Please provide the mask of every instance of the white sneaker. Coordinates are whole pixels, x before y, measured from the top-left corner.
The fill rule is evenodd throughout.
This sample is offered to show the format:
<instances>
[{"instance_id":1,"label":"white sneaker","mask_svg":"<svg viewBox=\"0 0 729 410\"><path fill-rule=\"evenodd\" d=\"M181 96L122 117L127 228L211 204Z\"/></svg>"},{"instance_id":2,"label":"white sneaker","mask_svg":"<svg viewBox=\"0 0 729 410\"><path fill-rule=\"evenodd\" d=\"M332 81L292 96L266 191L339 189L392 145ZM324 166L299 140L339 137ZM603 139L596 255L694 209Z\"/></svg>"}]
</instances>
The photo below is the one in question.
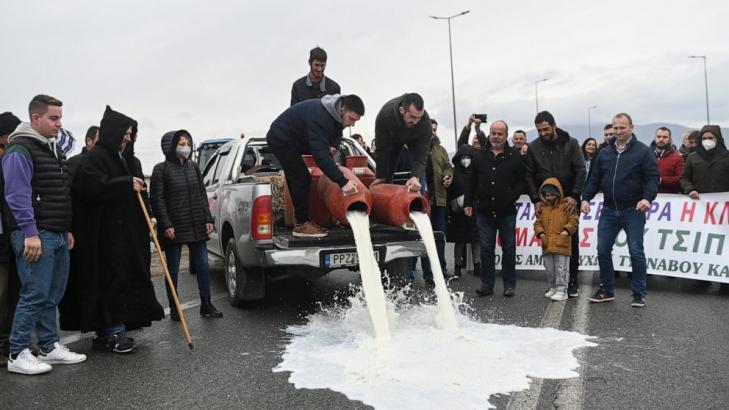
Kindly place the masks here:
<instances>
[{"instance_id":1,"label":"white sneaker","mask_svg":"<svg viewBox=\"0 0 729 410\"><path fill-rule=\"evenodd\" d=\"M568 299L568 297L567 292L563 291L555 291L555 293L549 298L553 301L563 301Z\"/></svg>"},{"instance_id":2,"label":"white sneaker","mask_svg":"<svg viewBox=\"0 0 729 410\"><path fill-rule=\"evenodd\" d=\"M82 354L78 354L70 351L65 345L55 342L53 351L46 353L41 349L38 355L38 360L50 364L73 364L80 363L86 360L86 355Z\"/></svg>"},{"instance_id":3,"label":"white sneaker","mask_svg":"<svg viewBox=\"0 0 729 410\"><path fill-rule=\"evenodd\" d=\"M556 292L557 291L553 288L550 288L544 295L545 298L551 298Z\"/></svg>"},{"instance_id":4,"label":"white sneaker","mask_svg":"<svg viewBox=\"0 0 729 410\"><path fill-rule=\"evenodd\" d=\"M26 348L18 354L16 358L9 357L7 367L9 372L30 375L40 374L49 372L52 370L52 366L39 360L32 354L28 348Z\"/></svg>"}]
</instances>

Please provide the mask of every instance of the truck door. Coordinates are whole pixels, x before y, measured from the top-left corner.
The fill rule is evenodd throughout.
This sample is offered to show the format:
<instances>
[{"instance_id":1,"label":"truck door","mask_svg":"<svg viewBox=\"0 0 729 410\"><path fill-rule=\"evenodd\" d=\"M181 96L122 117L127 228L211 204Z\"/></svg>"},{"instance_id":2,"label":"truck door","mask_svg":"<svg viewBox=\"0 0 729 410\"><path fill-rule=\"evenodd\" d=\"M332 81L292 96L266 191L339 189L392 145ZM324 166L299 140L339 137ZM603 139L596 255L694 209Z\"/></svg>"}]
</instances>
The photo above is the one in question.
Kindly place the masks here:
<instances>
[{"instance_id":1,"label":"truck door","mask_svg":"<svg viewBox=\"0 0 729 410\"><path fill-rule=\"evenodd\" d=\"M215 178L217 168L222 167L219 154L215 154L207 163L203 175L203 183L205 186L209 208L214 222L214 230L210 235L210 239L207 244L208 250L213 253L221 256L222 254L219 242L219 236L218 232L219 222L218 190L217 181Z\"/></svg>"}]
</instances>

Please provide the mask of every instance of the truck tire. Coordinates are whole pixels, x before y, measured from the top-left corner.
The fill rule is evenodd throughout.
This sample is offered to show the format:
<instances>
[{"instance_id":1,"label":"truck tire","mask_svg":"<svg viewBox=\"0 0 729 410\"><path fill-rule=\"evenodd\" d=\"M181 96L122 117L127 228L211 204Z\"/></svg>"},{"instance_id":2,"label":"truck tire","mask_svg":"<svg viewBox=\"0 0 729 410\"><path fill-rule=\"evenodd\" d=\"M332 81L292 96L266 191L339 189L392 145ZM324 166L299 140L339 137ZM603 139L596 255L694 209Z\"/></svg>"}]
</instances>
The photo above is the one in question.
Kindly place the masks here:
<instances>
[{"instance_id":1,"label":"truck tire","mask_svg":"<svg viewBox=\"0 0 729 410\"><path fill-rule=\"evenodd\" d=\"M265 271L261 268L246 268L241 265L237 252L235 240L232 237L227 243L225 255L225 277L228 299L231 305L238 307L244 306L248 303L262 300L265 298L266 282Z\"/></svg>"},{"instance_id":2,"label":"truck tire","mask_svg":"<svg viewBox=\"0 0 729 410\"><path fill-rule=\"evenodd\" d=\"M410 268L411 258L399 258L389 262L384 265L384 269L387 273L388 276L391 283L396 284L401 284L406 283L409 278L410 272Z\"/></svg>"}]
</instances>

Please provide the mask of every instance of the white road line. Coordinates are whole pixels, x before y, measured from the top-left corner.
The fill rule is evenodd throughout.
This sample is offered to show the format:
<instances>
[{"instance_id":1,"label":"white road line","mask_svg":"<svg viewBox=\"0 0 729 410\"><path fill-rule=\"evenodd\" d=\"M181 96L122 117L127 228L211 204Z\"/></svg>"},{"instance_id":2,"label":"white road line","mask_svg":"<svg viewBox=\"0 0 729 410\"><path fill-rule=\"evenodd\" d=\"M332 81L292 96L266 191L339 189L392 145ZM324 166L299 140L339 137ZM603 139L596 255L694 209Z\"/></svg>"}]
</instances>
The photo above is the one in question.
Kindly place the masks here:
<instances>
[{"instance_id":1,"label":"white road line","mask_svg":"<svg viewBox=\"0 0 729 410\"><path fill-rule=\"evenodd\" d=\"M560 380L557 385L557 393L554 403L556 408L563 409L582 409L584 406L584 399L586 379L585 378L585 363L587 348L583 348L576 351L575 355L580 365L577 371L579 376L575 378ZM573 317L572 324L572 330L582 334L586 334L589 319L588 312L589 301L584 297L578 298ZM583 295L588 295L591 287L587 285L580 285L580 293Z\"/></svg>"},{"instance_id":2,"label":"white road line","mask_svg":"<svg viewBox=\"0 0 729 410\"><path fill-rule=\"evenodd\" d=\"M95 332L88 332L84 333L79 333L64 337L60 341L60 343L66 345L86 339L91 338L95 336ZM195 300L193 301L186 302L181 305L182 310L186 310L200 305L200 300ZM226 292L222 292L211 296L211 300L217 300L226 296L227 294ZM165 316L168 316L170 312L170 307L164 309Z\"/></svg>"},{"instance_id":3,"label":"white road line","mask_svg":"<svg viewBox=\"0 0 729 410\"><path fill-rule=\"evenodd\" d=\"M529 388L512 395L506 407L509 410L535 409L537 408L543 384L543 379L532 379L532 381ZM559 328L559 327L566 303L564 302L550 302L548 306L541 322L540 327L548 327Z\"/></svg>"}]
</instances>

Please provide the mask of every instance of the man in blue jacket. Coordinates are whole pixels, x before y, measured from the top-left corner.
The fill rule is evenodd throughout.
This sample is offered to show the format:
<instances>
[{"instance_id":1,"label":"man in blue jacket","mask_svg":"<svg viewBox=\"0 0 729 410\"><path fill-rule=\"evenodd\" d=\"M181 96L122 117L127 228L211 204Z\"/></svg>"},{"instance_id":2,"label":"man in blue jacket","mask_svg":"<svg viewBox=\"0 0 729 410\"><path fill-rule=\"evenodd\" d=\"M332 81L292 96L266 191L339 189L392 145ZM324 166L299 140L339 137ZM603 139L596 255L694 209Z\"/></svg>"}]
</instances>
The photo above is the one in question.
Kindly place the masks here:
<instances>
[{"instance_id":1,"label":"man in blue jacket","mask_svg":"<svg viewBox=\"0 0 729 410\"><path fill-rule=\"evenodd\" d=\"M614 281L615 275L612 258L612 249L619 231L625 229L632 268L632 288L633 296L631 307L644 307L646 292L646 260L643 245L644 228L646 221L646 213L650 208L651 201L657 196L659 181L659 174L655 157L649 147L639 141L633 133L633 125L631 117L625 113L619 113L613 119L612 124L615 136L604 149L600 150L591 167L591 171L582 198L581 211L588 214L590 210L589 201L601 190L604 195L604 202L598 225L598 260L600 268L601 285L589 300L596 303L614 300Z\"/></svg>"},{"instance_id":2,"label":"man in blue jacket","mask_svg":"<svg viewBox=\"0 0 729 410\"><path fill-rule=\"evenodd\" d=\"M267 142L272 151L282 165L295 211L296 226L291 234L298 237L323 237L327 235L327 230L310 221L308 208L311 177L308 169L300 155L311 154L318 166L327 177L339 185L345 194L355 193L356 189L354 182L348 180L340 170L331 155L330 148L337 146L344 128L354 125L364 113L363 101L357 95L328 95L320 99L306 100L292 106L282 113L272 124L266 136Z\"/></svg>"}]
</instances>

